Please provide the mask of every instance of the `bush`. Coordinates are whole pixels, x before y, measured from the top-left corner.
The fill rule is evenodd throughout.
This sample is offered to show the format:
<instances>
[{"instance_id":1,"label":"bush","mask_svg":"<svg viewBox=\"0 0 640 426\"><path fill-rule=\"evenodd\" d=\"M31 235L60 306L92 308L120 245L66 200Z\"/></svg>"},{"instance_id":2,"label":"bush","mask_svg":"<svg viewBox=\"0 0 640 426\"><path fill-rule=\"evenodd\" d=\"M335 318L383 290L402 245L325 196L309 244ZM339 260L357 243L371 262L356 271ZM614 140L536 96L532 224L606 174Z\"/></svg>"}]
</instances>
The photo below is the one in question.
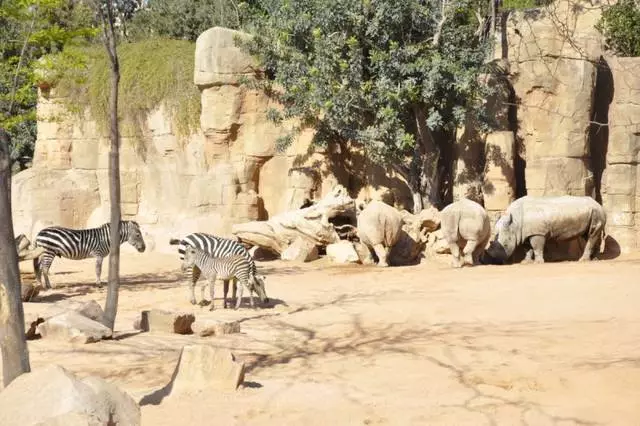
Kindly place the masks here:
<instances>
[{"instance_id":1,"label":"bush","mask_svg":"<svg viewBox=\"0 0 640 426\"><path fill-rule=\"evenodd\" d=\"M596 27L605 37L606 47L619 56L634 57L640 56L640 3L636 0L621 0L620 2L606 9Z\"/></svg>"},{"instance_id":2,"label":"bush","mask_svg":"<svg viewBox=\"0 0 640 426\"><path fill-rule=\"evenodd\" d=\"M118 47L121 74L119 105L123 130L129 130L140 136L145 127L148 114L164 102L173 123L175 132L180 136L186 136L199 129L200 109L200 94L193 81L195 44L187 41L160 39L153 39L140 42L123 44ZM82 114L86 106L101 130L105 131L108 127L108 99L110 91L110 69L104 46L96 45L64 53L69 57L74 59L66 70L58 70L59 78L53 84L61 95L69 101L68 108L73 112ZM77 66L77 59L82 57L83 65Z\"/></svg>"}]
</instances>

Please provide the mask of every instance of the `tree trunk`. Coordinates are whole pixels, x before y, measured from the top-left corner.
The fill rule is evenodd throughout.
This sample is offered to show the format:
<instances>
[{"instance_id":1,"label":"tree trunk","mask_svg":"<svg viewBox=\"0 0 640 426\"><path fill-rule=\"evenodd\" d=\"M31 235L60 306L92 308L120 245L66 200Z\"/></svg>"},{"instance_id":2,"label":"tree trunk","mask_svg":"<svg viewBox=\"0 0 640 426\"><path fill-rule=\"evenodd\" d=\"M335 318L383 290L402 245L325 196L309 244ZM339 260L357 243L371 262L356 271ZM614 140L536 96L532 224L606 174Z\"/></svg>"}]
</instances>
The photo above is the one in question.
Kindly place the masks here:
<instances>
[{"instance_id":1,"label":"tree trunk","mask_svg":"<svg viewBox=\"0 0 640 426\"><path fill-rule=\"evenodd\" d=\"M421 160L420 168L420 172L418 176L419 182L419 187L423 196L427 198L427 203L435 207L439 206L440 202L440 195L438 165L440 155L440 151L434 139L431 131L426 124L426 118L422 107L416 105L414 112L418 137L417 143L420 145L420 159L414 159L417 161ZM427 206L423 204L423 209Z\"/></svg>"},{"instance_id":2,"label":"tree trunk","mask_svg":"<svg viewBox=\"0 0 640 426\"><path fill-rule=\"evenodd\" d=\"M112 0L107 0L106 5L106 14L100 8L105 38L105 44L111 63L111 90L109 103L110 113L110 139L111 143L109 159L110 205L110 229L111 239L109 260L108 289L104 313L104 325L113 330L117 313L119 284L120 236L120 219L121 221L119 154L120 138L118 116L118 100L120 75L114 27L114 17Z\"/></svg>"},{"instance_id":3,"label":"tree trunk","mask_svg":"<svg viewBox=\"0 0 640 426\"><path fill-rule=\"evenodd\" d=\"M7 386L16 378L23 373L30 371L29 357L25 334L23 305L21 299L21 283L15 242L13 230L10 191L11 183L11 167L9 141L9 136L4 130L0 128L0 223L3 223L0 227L0 349L2 357L3 387Z\"/></svg>"}]
</instances>

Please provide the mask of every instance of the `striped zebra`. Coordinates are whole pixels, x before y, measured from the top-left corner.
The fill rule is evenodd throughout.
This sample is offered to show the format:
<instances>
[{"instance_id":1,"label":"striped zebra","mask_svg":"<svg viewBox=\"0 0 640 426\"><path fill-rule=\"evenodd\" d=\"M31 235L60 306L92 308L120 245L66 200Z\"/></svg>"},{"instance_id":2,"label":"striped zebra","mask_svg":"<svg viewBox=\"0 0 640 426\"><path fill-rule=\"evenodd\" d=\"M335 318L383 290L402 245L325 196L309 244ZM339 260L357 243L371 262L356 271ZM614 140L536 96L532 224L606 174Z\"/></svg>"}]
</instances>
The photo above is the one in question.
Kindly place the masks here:
<instances>
[{"instance_id":1,"label":"striped zebra","mask_svg":"<svg viewBox=\"0 0 640 426\"><path fill-rule=\"evenodd\" d=\"M216 279L228 280L235 279L239 284L239 292L234 309L238 309L241 302L244 287L246 286L250 291L250 296L251 308L255 307L254 300L249 283L253 281L253 270L247 258L242 255L234 255L223 257L212 257L205 251L195 247L190 246L185 249L183 257L182 270L188 270L196 267L201 271L201 275L206 278L209 286L211 302L210 306L210 310L214 310L214 305L215 293L214 289ZM205 297L204 293L206 284L204 281L201 287L201 303L205 304ZM195 284L191 288L191 294L194 298L194 290Z\"/></svg>"},{"instance_id":2,"label":"striped zebra","mask_svg":"<svg viewBox=\"0 0 640 426\"><path fill-rule=\"evenodd\" d=\"M46 289L51 289L48 273L55 256L78 260L94 257L96 258L96 284L101 287L101 273L103 260L110 252L110 222L97 228L85 229L72 229L56 226L44 228L37 235L35 241L35 247L41 247L46 251L32 261L37 283L42 287L41 275L43 275ZM120 244L127 242L141 252L145 251L146 246L138 223L134 221L120 221Z\"/></svg>"},{"instance_id":3,"label":"striped zebra","mask_svg":"<svg viewBox=\"0 0 640 426\"><path fill-rule=\"evenodd\" d=\"M180 240L176 239L170 239L170 245L179 245L178 250L181 261L184 257L185 249L190 246L200 249L208 253L213 257L224 257L234 255L242 255L247 259L252 270L252 274L254 278L249 284L250 288L250 297L253 291L258 295L262 303L268 303L269 301L265 291L264 277L257 275L255 263L253 259L245 247L236 241L223 238L204 233L192 233ZM196 304L195 296L193 292L195 285L200 277L201 272L198 267L194 267L185 269L185 278L191 288L191 292L190 303ZM229 280L224 280L224 308L227 308L227 299ZM232 293L233 299L236 299L237 282L234 281Z\"/></svg>"}]
</instances>

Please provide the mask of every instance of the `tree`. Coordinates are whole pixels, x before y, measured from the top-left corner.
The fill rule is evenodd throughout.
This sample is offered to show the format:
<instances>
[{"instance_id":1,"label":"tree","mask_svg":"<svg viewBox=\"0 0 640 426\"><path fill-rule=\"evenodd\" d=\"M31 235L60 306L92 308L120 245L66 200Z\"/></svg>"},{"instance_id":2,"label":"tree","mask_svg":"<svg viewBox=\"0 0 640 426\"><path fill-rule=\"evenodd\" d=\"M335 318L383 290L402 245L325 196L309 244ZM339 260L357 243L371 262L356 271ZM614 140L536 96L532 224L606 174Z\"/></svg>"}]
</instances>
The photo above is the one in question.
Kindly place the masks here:
<instances>
[{"instance_id":1,"label":"tree","mask_svg":"<svg viewBox=\"0 0 640 426\"><path fill-rule=\"evenodd\" d=\"M20 163L20 169L24 169L28 160L32 157L36 134L35 106L37 101L37 79L35 71L39 59L44 55L61 51L67 45L91 39L96 32L91 28L93 18L88 7L82 2L71 0L5 0L0 3L0 27L4 29L0 33L0 125L11 135L10 160Z\"/></svg>"},{"instance_id":2,"label":"tree","mask_svg":"<svg viewBox=\"0 0 640 426\"><path fill-rule=\"evenodd\" d=\"M111 213L110 222L110 229L111 239L109 260L108 291L105 306L104 324L113 330L117 312L119 285L120 238L121 206L119 159L120 136L118 114L118 102L120 73L117 46L116 32L114 28L115 20L115 12L113 0L98 1L98 12L103 29L104 43L109 58L111 73L111 88L109 100L110 130L109 172Z\"/></svg>"},{"instance_id":3,"label":"tree","mask_svg":"<svg viewBox=\"0 0 640 426\"><path fill-rule=\"evenodd\" d=\"M3 384L6 388L17 376L30 371L29 357L24 328L24 315L21 297L21 282L13 230L10 190L11 182L10 147L9 134L0 127L0 223L4 224L0 228L0 350L2 354Z\"/></svg>"},{"instance_id":4,"label":"tree","mask_svg":"<svg viewBox=\"0 0 640 426\"><path fill-rule=\"evenodd\" d=\"M611 50L616 54L621 56L636 57L640 56L640 3L635 0L623 0L604 9L602 16L596 27L605 37L606 47Z\"/></svg>"},{"instance_id":5,"label":"tree","mask_svg":"<svg viewBox=\"0 0 640 426\"><path fill-rule=\"evenodd\" d=\"M128 33L134 38L164 37L194 41L203 32L213 26L222 26L235 29L240 27L241 23L239 10L235 0L193 0L189 1L177 0L151 0L138 11L130 22Z\"/></svg>"},{"instance_id":6,"label":"tree","mask_svg":"<svg viewBox=\"0 0 640 426\"><path fill-rule=\"evenodd\" d=\"M315 144L352 143L362 146L370 159L393 170L403 177L413 194L414 211L418 212L427 204L440 205L441 152L455 142L455 129L471 115L485 123L483 101L489 90L478 77L484 72L488 44L478 31L477 9L485 16L490 2L467 0L263 0L258 8L250 9L248 30L255 36L245 47L264 64L267 75L274 78L261 80L258 85L276 98L283 106L283 110L271 110L268 117L277 122L296 117L300 120L300 127L311 126L316 129ZM284 148L292 139L291 135L280 141Z\"/></svg>"}]
</instances>

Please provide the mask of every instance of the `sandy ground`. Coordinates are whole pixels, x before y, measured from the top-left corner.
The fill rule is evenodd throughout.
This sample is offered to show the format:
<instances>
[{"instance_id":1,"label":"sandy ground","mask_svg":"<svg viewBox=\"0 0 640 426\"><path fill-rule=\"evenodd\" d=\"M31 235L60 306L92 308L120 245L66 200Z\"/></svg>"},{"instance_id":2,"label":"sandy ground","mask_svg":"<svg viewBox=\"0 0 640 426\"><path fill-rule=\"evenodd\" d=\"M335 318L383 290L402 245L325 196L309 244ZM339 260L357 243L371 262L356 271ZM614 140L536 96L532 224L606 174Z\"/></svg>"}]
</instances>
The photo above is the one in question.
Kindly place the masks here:
<instances>
[{"instance_id":1,"label":"sandy ground","mask_svg":"<svg viewBox=\"0 0 640 426\"><path fill-rule=\"evenodd\" d=\"M247 305L237 311L193 307L188 303L186 287L179 283L179 262L177 255L124 253L122 264L123 286L121 290L116 339L88 345L69 345L41 339L29 343L32 367L56 363L82 376L98 375L121 386L138 400L164 386L169 380L182 345L197 342L230 348L249 366L244 386L234 393L169 396L157 404L142 405L143 425L275 424L280 425L572 425L576 424L639 425L640 417L640 256L584 264L572 262L537 265L487 266L454 270L445 264L430 263L409 267L383 269L359 266L329 266L323 260L298 266L278 261L259 263L260 270L268 275L267 288L273 306L252 311ZM156 308L194 312L198 318L232 318L241 320L242 333L210 338L134 332L132 322L142 309ZM94 287L94 262L56 260L52 268L52 282L63 286L42 295L38 302L24 304L28 316L45 309L45 305L71 299L105 301L106 291Z\"/></svg>"}]
</instances>

